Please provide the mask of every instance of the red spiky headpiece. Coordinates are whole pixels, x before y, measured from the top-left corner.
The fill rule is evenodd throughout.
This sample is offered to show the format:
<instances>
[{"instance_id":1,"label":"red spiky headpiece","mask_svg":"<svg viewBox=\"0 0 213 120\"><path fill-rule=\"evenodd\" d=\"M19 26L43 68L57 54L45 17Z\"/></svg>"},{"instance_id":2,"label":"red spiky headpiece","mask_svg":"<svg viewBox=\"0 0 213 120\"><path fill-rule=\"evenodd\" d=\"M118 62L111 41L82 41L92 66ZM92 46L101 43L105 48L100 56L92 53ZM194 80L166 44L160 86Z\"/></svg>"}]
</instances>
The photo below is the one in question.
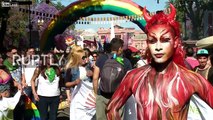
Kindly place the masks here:
<instances>
[{"instance_id":1,"label":"red spiky headpiece","mask_svg":"<svg viewBox=\"0 0 213 120\"><path fill-rule=\"evenodd\" d=\"M163 12L159 12L153 16L151 16L147 13L146 8L145 6L143 10L144 19L145 19L147 23L146 27L147 33L149 29L149 28L154 25L157 24L169 24L174 30L175 36L181 37L180 36L180 31L179 24L176 20L175 22L176 11L175 7L171 4L170 5L171 13L169 14L168 15Z\"/></svg>"},{"instance_id":2,"label":"red spiky headpiece","mask_svg":"<svg viewBox=\"0 0 213 120\"><path fill-rule=\"evenodd\" d=\"M152 16L149 15L146 10L146 7L144 7L143 12L144 19L146 20L147 24L145 28L146 28L146 32L149 32L149 29L153 26L159 24L164 24L168 25L172 27L174 31L174 37L179 39L175 39L178 40L179 44L179 46L177 48L173 57L173 60L174 62L183 66L185 66L183 61L184 55L184 51L183 51L180 39L180 29L179 24L176 20L175 22L176 11L175 7L171 4L170 5L171 13L169 14L168 15L163 12L159 12Z\"/></svg>"}]
</instances>

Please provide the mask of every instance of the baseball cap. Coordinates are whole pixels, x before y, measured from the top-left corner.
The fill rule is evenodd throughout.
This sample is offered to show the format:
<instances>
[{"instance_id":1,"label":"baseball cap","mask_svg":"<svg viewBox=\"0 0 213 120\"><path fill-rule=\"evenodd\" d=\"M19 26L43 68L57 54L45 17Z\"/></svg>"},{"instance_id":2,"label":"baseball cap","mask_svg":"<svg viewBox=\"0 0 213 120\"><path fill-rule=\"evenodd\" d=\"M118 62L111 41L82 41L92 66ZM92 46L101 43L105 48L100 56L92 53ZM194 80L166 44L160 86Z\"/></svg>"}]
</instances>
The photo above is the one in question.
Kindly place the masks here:
<instances>
[{"instance_id":1,"label":"baseball cap","mask_svg":"<svg viewBox=\"0 0 213 120\"><path fill-rule=\"evenodd\" d=\"M197 51L197 55L208 55L209 54L207 50L205 49L201 49Z\"/></svg>"}]
</instances>

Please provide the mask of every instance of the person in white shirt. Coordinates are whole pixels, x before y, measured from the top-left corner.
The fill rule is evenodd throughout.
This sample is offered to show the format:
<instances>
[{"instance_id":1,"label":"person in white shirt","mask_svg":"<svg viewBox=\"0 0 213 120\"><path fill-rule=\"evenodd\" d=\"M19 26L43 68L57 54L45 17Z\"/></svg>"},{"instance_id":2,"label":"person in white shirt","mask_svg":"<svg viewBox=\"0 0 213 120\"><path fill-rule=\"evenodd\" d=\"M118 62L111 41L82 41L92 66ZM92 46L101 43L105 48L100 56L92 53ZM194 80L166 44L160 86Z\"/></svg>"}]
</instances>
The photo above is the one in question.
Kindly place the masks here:
<instances>
[{"instance_id":1,"label":"person in white shirt","mask_svg":"<svg viewBox=\"0 0 213 120\"><path fill-rule=\"evenodd\" d=\"M31 80L31 84L32 90L34 97L37 102L37 106L40 113L41 120L47 120L48 117L51 120L55 120L57 119L58 105L59 107L60 97L60 88L61 76L60 69L55 65L54 64L56 61L56 57L50 52L44 55L48 55L42 59L42 63L41 66L37 67ZM37 91L35 87L35 82L38 77L38 80Z\"/></svg>"},{"instance_id":2,"label":"person in white shirt","mask_svg":"<svg viewBox=\"0 0 213 120\"><path fill-rule=\"evenodd\" d=\"M18 103L21 96L22 90L20 90L14 95L16 96L10 97L10 87L9 83L6 84L0 84L0 120L11 120L15 119L13 117L13 111L15 108L17 104Z\"/></svg>"},{"instance_id":3,"label":"person in white shirt","mask_svg":"<svg viewBox=\"0 0 213 120\"><path fill-rule=\"evenodd\" d=\"M147 54L145 49L141 49L143 50L140 50L141 56L140 61L139 59L136 65L137 68L141 67L147 64L146 54Z\"/></svg>"},{"instance_id":4,"label":"person in white shirt","mask_svg":"<svg viewBox=\"0 0 213 120\"><path fill-rule=\"evenodd\" d=\"M24 65L23 64L22 71L22 86L24 87L24 91L31 100L35 103L35 100L32 93L31 82L32 77L36 68L38 65L38 60L36 60L34 54L35 56L35 49L33 47L29 47L26 52L26 57L25 62L28 64ZM37 84L34 85L37 87Z\"/></svg>"}]
</instances>

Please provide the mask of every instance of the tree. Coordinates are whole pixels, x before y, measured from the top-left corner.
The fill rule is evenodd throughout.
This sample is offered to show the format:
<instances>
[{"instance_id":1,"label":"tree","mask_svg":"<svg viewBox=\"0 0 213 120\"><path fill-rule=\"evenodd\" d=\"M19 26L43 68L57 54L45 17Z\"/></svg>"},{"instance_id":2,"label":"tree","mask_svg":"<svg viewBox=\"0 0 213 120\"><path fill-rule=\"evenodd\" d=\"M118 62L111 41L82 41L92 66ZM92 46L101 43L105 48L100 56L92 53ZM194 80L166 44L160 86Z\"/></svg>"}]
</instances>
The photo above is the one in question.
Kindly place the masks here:
<instances>
[{"instance_id":1,"label":"tree","mask_svg":"<svg viewBox=\"0 0 213 120\"><path fill-rule=\"evenodd\" d=\"M51 2L54 7L56 7L57 11L58 9L59 11L64 9L66 7L63 5L62 4L59 0L57 3ZM75 24L70 25L67 29L69 29L74 30L75 28Z\"/></svg>"},{"instance_id":2,"label":"tree","mask_svg":"<svg viewBox=\"0 0 213 120\"><path fill-rule=\"evenodd\" d=\"M62 3L59 1L56 2L58 3L51 2L54 7L56 7L57 10L61 10L65 8L64 4L63 6Z\"/></svg>"},{"instance_id":3,"label":"tree","mask_svg":"<svg viewBox=\"0 0 213 120\"><path fill-rule=\"evenodd\" d=\"M1 24L0 33L0 43L2 46L1 48L0 46L0 51L2 51L6 49L3 45L5 38L5 37L10 38L11 38L12 42L13 43L17 43L16 46L21 38L23 38L27 35L25 35L26 31L25 32L26 28L27 15L25 15L20 12L19 13L18 7L4 7L0 6L0 20ZM17 4L20 5L19 3L17 0ZM22 3L21 5L23 5L23 1ZM28 2L30 1L25 1Z\"/></svg>"},{"instance_id":4,"label":"tree","mask_svg":"<svg viewBox=\"0 0 213 120\"><path fill-rule=\"evenodd\" d=\"M0 15L0 23L1 21L0 25L1 24L0 28L1 26L0 31L0 45L3 45L0 47L0 51L3 51L7 48L4 48L3 43L4 37L6 33L7 25L8 17L9 17L8 13L10 9L11 8L5 7L4 8L0 6L0 12L1 10Z\"/></svg>"},{"instance_id":5,"label":"tree","mask_svg":"<svg viewBox=\"0 0 213 120\"><path fill-rule=\"evenodd\" d=\"M192 28L192 40L196 40L200 39L201 36L203 36L203 17L206 10L212 10L213 2L212 0L170 0L169 2L173 3L176 7L178 12L178 20L181 21L185 21L187 17L188 18L191 20Z\"/></svg>"},{"instance_id":6,"label":"tree","mask_svg":"<svg viewBox=\"0 0 213 120\"><path fill-rule=\"evenodd\" d=\"M8 23L7 29L8 29L7 33L12 39L15 46L18 46L19 41L21 38L26 37L27 33L26 35L26 28L28 24L28 18L27 14L25 14L21 12L18 11L17 8L12 8L9 12L10 18L9 16Z\"/></svg>"}]
</instances>

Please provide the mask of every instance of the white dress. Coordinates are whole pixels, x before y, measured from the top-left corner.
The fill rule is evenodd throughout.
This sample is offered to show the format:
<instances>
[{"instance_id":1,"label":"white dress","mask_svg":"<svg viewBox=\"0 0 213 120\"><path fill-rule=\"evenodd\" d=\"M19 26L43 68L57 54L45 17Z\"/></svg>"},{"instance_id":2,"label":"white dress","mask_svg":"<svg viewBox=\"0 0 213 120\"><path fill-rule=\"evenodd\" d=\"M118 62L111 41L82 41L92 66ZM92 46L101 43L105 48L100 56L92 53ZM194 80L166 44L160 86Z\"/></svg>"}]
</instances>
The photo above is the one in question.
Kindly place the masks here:
<instances>
[{"instance_id":1,"label":"white dress","mask_svg":"<svg viewBox=\"0 0 213 120\"><path fill-rule=\"evenodd\" d=\"M72 98L70 106L70 120L91 120L93 116L94 116L96 112L96 108L95 97L93 91L93 86L92 82L89 81L90 77L89 79L86 75L86 69L83 67L79 67L80 75L81 82L75 87L73 92L72 94Z\"/></svg>"}]
</instances>

